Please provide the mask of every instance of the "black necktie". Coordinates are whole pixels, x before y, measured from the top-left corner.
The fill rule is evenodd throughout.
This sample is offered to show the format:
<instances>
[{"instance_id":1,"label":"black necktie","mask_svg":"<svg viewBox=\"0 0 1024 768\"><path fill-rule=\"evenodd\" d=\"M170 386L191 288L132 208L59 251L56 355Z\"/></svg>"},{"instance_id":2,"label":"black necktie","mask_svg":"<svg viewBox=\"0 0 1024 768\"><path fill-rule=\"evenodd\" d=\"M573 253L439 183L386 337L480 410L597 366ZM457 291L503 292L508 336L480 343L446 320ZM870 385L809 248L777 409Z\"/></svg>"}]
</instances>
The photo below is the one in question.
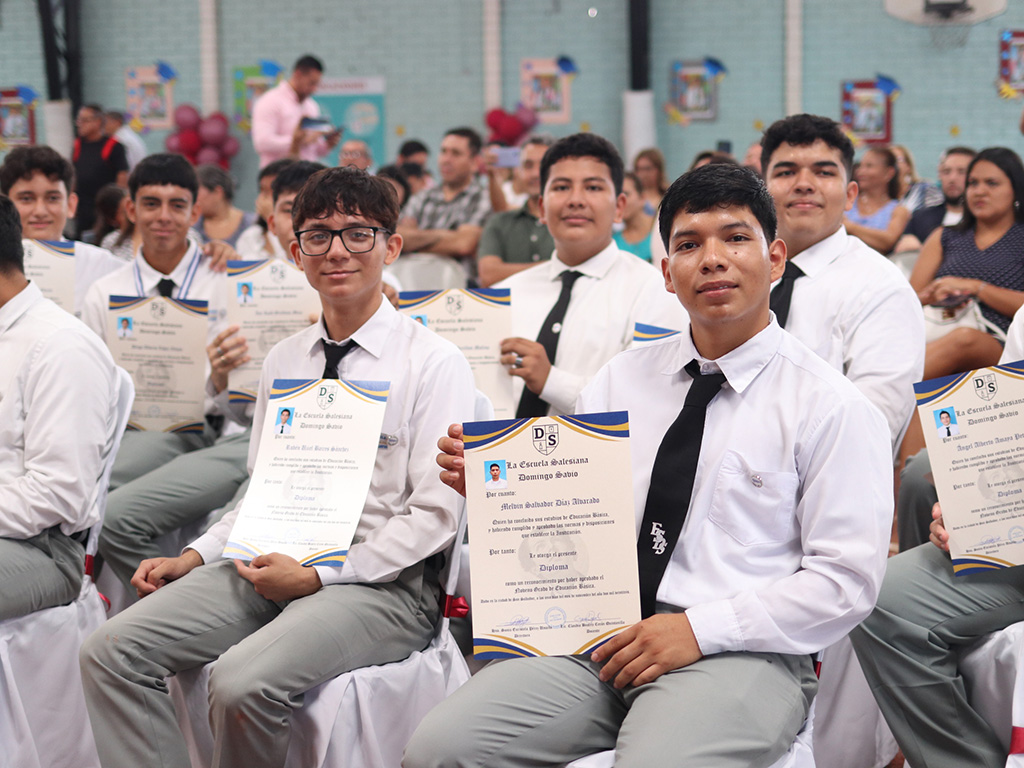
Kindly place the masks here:
<instances>
[{"instance_id":1,"label":"black necktie","mask_svg":"<svg viewBox=\"0 0 1024 768\"><path fill-rule=\"evenodd\" d=\"M790 260L787 260L784 274L780 281L770 293L770 309L775 315L780 326L785 328L789 313L794 283L796 279L804 275L803 271Z\"/></svg>"},{"instance_id":2,"label":"black necktie","mask_svg":"<svg viewBox=\"0 0 1024 768\"><path fill-rule=\"evenodd\" d=\"M162 297L171 298L176 284L171 278L162 278L158 283L156 287L158 292Z\"/></svg>"},{"instance_id":3,"label":"black necktie","mask_svg":"<svg viewBox=\"0 0 1024 768\"><path fill-rule=\"evenodd\" d=\"M342 359L351 351L359 345L352 339L342 345L328 343L326 340L322 340L326 361L324 372L322 378L327 379L339 379L338 366Z\"/></svg>"},{"instance_id":4,"label":"black necktie","mask_svg":"<svg viewBox=\"0 0 1024 768\"><path fill-rule=\"evenodd\" d=\"M549 362L554 365L561 328L569 304L574 283L583 274L576 271L565 271L560 276L562 287L559 297L545 320L537 337L537 342L544 346ZM516 413L517 418L541 417L547 414L548 404L525 385Z\"/></svg>"},{"instance_id":5,"label":"black necktie","mask_svg":"<svg viewBox=\"0 0 1024 768\"><path fill-rule=\"evenodd\" d=\"M946 428L946 436L951 436L951 429L948 425Z\"/></svg>"},{"instance_id":6,"label":"black necktie","mask_svg":"<svg viewBox=\"0 0 1024 768\"><path fill-rule=\"evenodd\" d=\"M662 440L653 466L649 490L637 545L642 617L654 615L658 588L683 526L692 494L704 427L707 406L719 391L726 378L722 373L701 375L698 361L692 360L684 369L693 379L682 409Z\"/></svg>"}]
</instances>

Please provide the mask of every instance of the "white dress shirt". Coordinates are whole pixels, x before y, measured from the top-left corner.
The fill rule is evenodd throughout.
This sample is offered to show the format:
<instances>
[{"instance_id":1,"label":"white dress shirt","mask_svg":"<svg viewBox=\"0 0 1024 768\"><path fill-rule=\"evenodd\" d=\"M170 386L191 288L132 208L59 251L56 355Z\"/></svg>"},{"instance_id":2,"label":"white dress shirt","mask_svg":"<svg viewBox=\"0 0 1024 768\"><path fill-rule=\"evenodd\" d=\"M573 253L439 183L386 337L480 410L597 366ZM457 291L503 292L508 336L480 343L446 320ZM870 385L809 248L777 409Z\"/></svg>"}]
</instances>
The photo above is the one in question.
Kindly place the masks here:
<instances>
[{"instance_id":1,"label":"white dress shirt","mask_svg":"<svg viewBox=\"0 0 1024 768\"><path fill-rule=\"evenodd\" d=\"M654 460L664 435L681 410L692 379L682 369L693 358L701 361L702 372L724 372L727 382L708 408L694 488L684 526L656 596L663 608L685 610L704 655L732 651L814 653L846 635L873 607L885 568L892 515L892 473L886 422L880 412L845 378L771 320L767 329L712 364L698 357L687 324L680 335L623 352L598 373L579 399L577 413L628 410L636 519L640 544L650 541L650 531L640 531Z\"/></svg>"},{"instance_id":2,"label":"white dress shirt","mask_svg":"<svg viewBox=\"0 0 1024 768\"><path fill-rule=\"evenodd\" d=\"M259 156L259 167L262 168L273 161L287 157L292 144L293 134L303 117L320 117L320 107L313 98L308 97L300 101L296 92L288 80L284 80L258 98L253 105L251 128L253 146ZM320 139L299 149L299 157L303 160L316 161L329 151L326 140Z\"/></svg>"},{"instance_id":3,"label":"white dress shirt","mask_svg":"<svg viewBox=\"0 0 1024 768\"><path fill-rule=\"evenodd\" d=\"M794 281L791 307L786 329L857 386L885 416L888 423L894 455L916 405L913 385L923 377L925 344L923 311L915 292L895 264L841 228L837 232L798 254L792 260L806 275Z\"/></svg>"},{"instance_id":4,"label":"white dress shirt","mask_svg":"<svg viewBox=\"0 0 1024 768\"><path fill-rule=\"evenodd\" d=\"M66 535L85 530L100 520L96 489L114 426L117 395L115 367L109 351L81 322L42 296L38 287L31 283L0 308L0 508L0 538L26 539L58 524Z\"/></svg>"},{"instance_id":5,"label":"white dress shirt","mask_svg":"<svg viewBox=\"0 0 1024 768\"><path fill-rule=\"evenodd\" d=\"M127 162L129 167L129 171L133 170L136 165L149 154L144 141L132 128L125 124L120 127L115 133L114 136L125 148Z\"/></svg>"},{"instance_id":6,"label":"white dress shirt","mask_svg":"<svg viewBox=\"0 0 1024 768\"><path fill-rule=\"evenodd\" d=\"M595 373L614 356L631 345L636 322L667 328L680 328L686 321L686 314L676 297L667 292L661 272L631 254L620 251L614 243L577 267L570 267L560 260L556 251L551 260L510 276L493 287L511 289L512 335L535 341L546 318L559 297L562 287L560 276L564 271L573 270L583 273L573 286L570 302L563 322L555 359L540 397L549 404L550 415L571 414L580 392ZM522 377L513 377L514 396L517 403L524 387Z\"/></svg>"},{"instance_id":7,"label":"white dress shirt","mask_svg":"<svg viewBox=\"0 0 1024 768\"><path fill-rule=\"evenodd\" d=\"M339 364L340 379L391 382L376 459L366 503L343 568L316 565L322 584L387 582L396 578L402 570L449 547L456 534L462 499L440 481L435 461L438 438L446 433L449 423L473 420L475 389L471 368L457 347L394 309L383 297L377 312L350 337L359 344ZM265 358L257 397L248 462L250 474L255 464L273 379L320 379L326 366L322 343L326 335L322 321L278 343ZM208 564L220 557L243 501L190 547L199 553Z\"/></svg>"}]
</instances>

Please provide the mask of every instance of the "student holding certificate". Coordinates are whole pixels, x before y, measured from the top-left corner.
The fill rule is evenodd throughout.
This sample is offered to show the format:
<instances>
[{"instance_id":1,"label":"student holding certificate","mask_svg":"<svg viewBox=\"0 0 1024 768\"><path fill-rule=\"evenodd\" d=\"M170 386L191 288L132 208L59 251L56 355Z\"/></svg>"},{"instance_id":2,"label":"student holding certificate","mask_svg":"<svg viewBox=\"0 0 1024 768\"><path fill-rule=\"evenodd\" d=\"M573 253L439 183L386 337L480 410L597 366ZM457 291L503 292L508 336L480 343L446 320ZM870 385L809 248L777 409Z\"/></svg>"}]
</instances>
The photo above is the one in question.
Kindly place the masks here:
<instances>
[{"instance_id":1,"label":"student holding certificate","mask_svg":"<svg viewBox=\"0 0 1024 768\"><path fill-rule=\"evenodd\" d=\"M85 642L82 677L103 766L188 765L189 758L164 681L169 674L219 659L209 683L215 766L283 766L290 738L289 718L309 688L353 668L401 660L430 643L439 615L438 555L453 545L461 503L439 480L434 463L437 437L449 422L471 419L475 387L469 365L456 347L395 310L382 295L382 269L401 253L402 238L394 233L399 211L391 184L352 168L333 168L314 175L295 199L292 218L298 240L291 245L292 256L321 297L321 321L277 344L266 359L255 411L248 465L255 465L265 419L280 420L268 404L274 379L340 379L391 382L368 495L344 566L302 566L288 556L273 552L246 563L221 558L237 508L177 557L144 561L132 582L146 598L117 616ZM304 426L299 422L289 435L276 436L272 443L299 445Z\"/></svg>"},{"instance_id":2,"label":"student holding certificate","mask_svg":"<svg viewBox=\"0 0 1024 768\"><path fill-rule=\"evenodd\" d=\"M485 668L426 717L406 749L405 767L558 765L594 752L616 748L618 763L642 766L772 763L788 749L805 717L817 686L810 655L848 633L871 609L884 569L892 505L890 436L885 419L849 381L777 325L769 310L769 286L785 269L786 245L776 238L775 206L764 184L748 169L712 164L686 174L673 184L661 205L660 232L670 255L663 268L666 285L691 317L681 334L624 352L603 368L580 396L577 412L629 411L642 619L588 656L520 658ZM458 490L464 484L459 425L441 443L442 478Z\"/></svg>"}]
</instances>

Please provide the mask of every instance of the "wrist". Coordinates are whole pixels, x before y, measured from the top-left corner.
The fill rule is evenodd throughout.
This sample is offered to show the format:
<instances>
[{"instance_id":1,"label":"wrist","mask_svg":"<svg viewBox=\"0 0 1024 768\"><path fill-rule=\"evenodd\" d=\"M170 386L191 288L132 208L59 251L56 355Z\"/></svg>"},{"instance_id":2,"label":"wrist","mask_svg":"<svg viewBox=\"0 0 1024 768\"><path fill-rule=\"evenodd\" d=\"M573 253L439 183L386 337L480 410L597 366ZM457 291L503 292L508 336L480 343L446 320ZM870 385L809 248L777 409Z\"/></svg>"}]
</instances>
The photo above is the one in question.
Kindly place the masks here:
<instances>
[{"instance_id":1,"label":"wrist","mask_svg":"<svg viewBox=\"0 0 1024 768\"><path fill-rule=\"evenodd\" d=\"M975 298L980 298L980 294L983 288L984 288L986 284L983 280L978 280L974 293Z\"/></svg>"}]
</instances>

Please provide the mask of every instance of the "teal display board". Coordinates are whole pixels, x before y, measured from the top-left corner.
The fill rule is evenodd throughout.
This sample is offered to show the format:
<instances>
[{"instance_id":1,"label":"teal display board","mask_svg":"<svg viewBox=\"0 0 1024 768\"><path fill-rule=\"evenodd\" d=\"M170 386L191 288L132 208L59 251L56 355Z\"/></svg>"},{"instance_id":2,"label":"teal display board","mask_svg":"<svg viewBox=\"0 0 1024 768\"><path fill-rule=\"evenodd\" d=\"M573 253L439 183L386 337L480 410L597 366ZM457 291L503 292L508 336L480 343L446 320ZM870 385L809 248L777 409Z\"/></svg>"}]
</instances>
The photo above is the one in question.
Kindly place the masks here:
<instances>
[{"instance_id":1,"label":"teal display board","mask_svg":"<svg viewBox=\"0 0 1024 768\"><path fill-rule=\"evenodd\" d=\"M383 77L367 77L363 78L324 79L314 98L320 106L323 113L336 125L345 127L342 141L346 139L358 139L366 142L372 154L374 168L387 164L386 147L385 93ZM338 165L338 147L322 161L331 166Z\"/></svg>"}]
</instances>

